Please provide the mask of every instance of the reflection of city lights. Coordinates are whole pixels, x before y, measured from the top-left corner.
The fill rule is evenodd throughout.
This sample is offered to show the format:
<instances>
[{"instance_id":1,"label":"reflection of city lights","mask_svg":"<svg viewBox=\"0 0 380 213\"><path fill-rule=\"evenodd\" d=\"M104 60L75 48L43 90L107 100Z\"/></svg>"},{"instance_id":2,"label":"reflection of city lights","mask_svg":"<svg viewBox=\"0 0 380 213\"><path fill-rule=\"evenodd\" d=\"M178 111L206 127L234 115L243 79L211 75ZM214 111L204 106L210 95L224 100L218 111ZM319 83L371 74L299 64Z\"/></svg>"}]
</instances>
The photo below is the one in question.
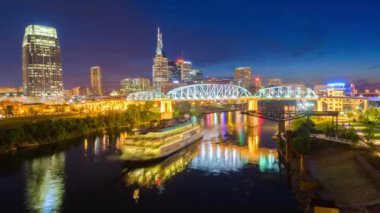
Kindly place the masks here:
<instances>
[{"instance_id":1,"label":"reflection of city lights","mask_svg":"<svg viewBox=\"0 0 380 213\"><path fill-rule=\"evenodd\" d=\"M88 142L87 138L85 138L84 143L84 152L86 158L87 156Z\"/></svg>"},{"instance_id":2,"label":"reflection of city lights","mask_svg":"<svg viewBox=\"0 0 380 213\"><path fill-rule=\"evenodd\" d=\"M205 142L201 143L200 148L200 155L195 158L191 163L190 168L216 173L227 171L236 171L242 168L245 164L249 163L258 164L260 171L278 171L278 156L276 151L268 148L259 148L260 140L260 134L262 122L261 119L257 121L258 126L253 128L249 128L243 123L247 116L241 116L239 112L234 113L228 112L226 117L220 116L220 124L214 127L220 127L220 129L211 128L209 132L207 129L211 126L205 126L204 137ZM227 130L229 135L235 135L238 140L238 146L233 142L227 142L220 141L223 136L227 134ZM214 120L217 115L213 113L205 115L205 120ZM228 127L225 132L223 127Z\"/></svg>"},{"instance_id":3,"label":"reflection of city lights","mask_svg":"<svg viewBox=\"0 0 380 213\"><path fill-rule=\"evenodd\" d=\"M135 201L137 203L140 197L139 194L139 189L135 189L133 193L133 198Z\"/></svg>"},{"instance_id":4,"label":"reflection of city lights","mask_svg":"<svg viewBox=\"0 0 380 213\"><path fill-rule=\"evenodd\" d=\"M64 153L59 153L51 156L42 158L34 159L28 164L28 170L26 186L26 193L27 205L28 209L34 212L60 212L61 206L63 201L64 191L64 169L65 157Z\"/></svg>"}]
</instances>

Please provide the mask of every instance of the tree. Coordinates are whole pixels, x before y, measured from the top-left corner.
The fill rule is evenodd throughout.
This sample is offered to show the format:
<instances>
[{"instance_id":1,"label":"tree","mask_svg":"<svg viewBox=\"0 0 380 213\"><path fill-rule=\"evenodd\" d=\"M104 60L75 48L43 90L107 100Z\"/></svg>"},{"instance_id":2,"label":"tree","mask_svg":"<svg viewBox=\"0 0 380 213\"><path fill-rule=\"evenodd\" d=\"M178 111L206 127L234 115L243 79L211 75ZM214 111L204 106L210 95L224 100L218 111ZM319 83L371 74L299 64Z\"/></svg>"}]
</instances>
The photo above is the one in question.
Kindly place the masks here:
<instances>
[{"instance_id":1,"label":"tree","mask_svg":"<svg viewBox=\"0 0 380 213\"><path fill-rule=\"evenodd\" d=\"M191 104L188 102L179 102L174 105L174 116L177 117L181 116L185 114L189 114L191 109Z\"/></svg>"},{"instance_id":2,"label":"tree","mask_svg":"<svg viewBox=\"0 0 380 213\"><path fill-rule=\"evenodd\" d=\"M374 142L376 131L374 127L373 126L369 126L369 127L363 130L363 136L362 141L368 145L372 147L373 145L374 147Z\"/></svg>"},{"instance_id":3,"label":"tree","mask_svg":"<svg viewBox=\"0 0 380 213\"><path fill-rule=\"evenodd\" d=\"M297 129L294 132L293 137L291 140L293 149L295 149L299 154L300 159L299 166L301 175L303 175L305 171L304 166L304 155L310 152L312 147L312 142L310 136L311 130L312 132L314 128L314 124L308 119L306 120L302 120L304 121L297 124L298 125L299 125Z\"/></svg>"},{"instance_id":4,"label":"tree","mask_svg":"<svg viewBox=\"0 0 380 213\"><path fill-rule=\"evenodd\" d=\"M374 106L370 106L364 113L365 120L368 122L375 122L377 121L379 116L379 112Z\"/></svg>"},{"instance_id":5,"label":"tree","mask_svg":"<svg viewBox=\"0 0 380 213\"><path fill-rule=\"evenodd\" d=\"M8 118L9 117L14 114L14 107L11 105L7 105L5 109L5 114Z\"/></svg>"},{"instance_id":6,"label":"tree","mask_svg":"<svg viewBox=\"0 0 380 213\"><path fill-rule=\"evenodd\" d=\"M353 110L352 112L351 110L346 113L348 118L353 118L354 116Z\"/></svg>"},{"instance_id":7,"label":"tree","mask_svg":"<svg viewBox=\"0 0 380 213\"><path fill-rule=\"evenodd\" d=\"M34 115L34 116L38 114L38 111L36 110L32 107L31 107L28 109L29 113L29 114Z\"/></svg>"},{"instance_id":8,"label":"tree","mask_svg":"<svg viewBox=\"0 0 380 213\"><path fill-rule=\"evenodd\" d=\"M152 101L147 101L144 103L143 110L151 110L153 108L154 104L154 102Z\"/></svg>"},{"instance_id":9,"label":"tree","mask_svg":"<svg viewBox=\"0 0 380 213\"><path fill-rule=\"evenodd\" d=\"M301 119L296 119L296 120L292 122L292 128L296 131L300 129L301 128L305 128L309 130L310 132L314 130L315 124L310 119L304 118L299 118Z\"/></svg>"}]
</instances>

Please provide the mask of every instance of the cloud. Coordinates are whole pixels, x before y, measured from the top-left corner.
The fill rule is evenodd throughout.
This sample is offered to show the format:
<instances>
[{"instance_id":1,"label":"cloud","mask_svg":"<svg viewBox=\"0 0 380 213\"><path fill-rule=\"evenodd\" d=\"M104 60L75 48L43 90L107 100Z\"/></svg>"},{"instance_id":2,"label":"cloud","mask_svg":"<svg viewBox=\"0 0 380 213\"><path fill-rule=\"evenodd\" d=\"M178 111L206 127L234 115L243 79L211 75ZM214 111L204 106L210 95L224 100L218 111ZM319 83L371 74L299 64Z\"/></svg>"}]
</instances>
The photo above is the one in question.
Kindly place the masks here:
<instances>
[{"instance_id":1,"label":"cloud","mask_svg":"<svg viewBox=\"0 0 380 213\"><path fill-rule=\"evenodd\" d=\"M376 70L380 68L380 65L378 64L376 65L374 65L366 69L366 71Z\"/></svg>"}]
</instances>

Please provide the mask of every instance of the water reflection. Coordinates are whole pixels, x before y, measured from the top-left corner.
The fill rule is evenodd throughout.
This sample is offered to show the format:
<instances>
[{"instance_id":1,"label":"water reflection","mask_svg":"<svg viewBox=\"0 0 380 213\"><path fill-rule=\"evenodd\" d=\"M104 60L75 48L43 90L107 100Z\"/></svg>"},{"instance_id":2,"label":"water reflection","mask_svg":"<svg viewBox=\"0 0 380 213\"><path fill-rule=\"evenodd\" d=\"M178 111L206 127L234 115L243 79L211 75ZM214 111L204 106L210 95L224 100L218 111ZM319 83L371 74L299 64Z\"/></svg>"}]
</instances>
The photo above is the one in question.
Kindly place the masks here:
<instances>
[{"instance_id":1,"label":"water reflection","mask_svg":"<svg viewBox=\"0 0 380 213\"><path fill-rule=\"evenodd\" d=\"M198 153L198 144L193 144L180 151L169 157L163 161L153 164L137 168L127 168L124 176L124 180L127 185L131 185L136 187L133 193L133 197L136 202L140 198L139 191L139 187L149 188L156 187L160 193L164 192L165 188L164 186L165 182L172 178L177 174L183 171L194 158Z\"/></svg>"},{"instance_id":2,"label":"water reflection","mask_svg":"<svg viewBox=\"0 0 380 213\"><path fill-rule=\"evenodd\" d=\"M229 112L227 113L219 113L207 114L203 117L199 119L199 123L204 127L204 136L201 142L193 145L179 152L163 161L153 165L136 167L126 166L125 171L124 180L127 186L134 186L134 190L132 196L136 203L141 197L140 188L157 188L160 194L164 191L164 183L168 181L179 173L188 168L209 173L216 174L239 171L248 164L257 165L260 172L279 172L278 154L276 150L263 147L260 147L261 122L257 120L258 126L251 128L247 127L247 118L238 112Z\"/></svg>"},{"instance_id":3,"label":"water reflection","mask_svg":"<svg viewBox=\"0 0 380 213\"><path fill-rule=\"evenodd\" d=\"M32 212L60 212L61 206L63 202L64 191L64 177L65 157L65 153L57 153L50 156L46 157L37 158L30 161L26 162L26 204L28 209Z\"/></svg>"},{"instance_id":4,"label":"water reflection","mask_svg":"<svg viewBox=\"0 0 380 213\"><path fill-rule=\"evenodd\" d=\"M259 166L260 171L265 172L273 171L275 172L279 172L278 161L278 156L277 151L271 149L261 148L257 149L251 142L246 146L241 147L231 143L219 143L205 142L200 145L200 155L195 158L190 164L190 168L215 173L220 173L232 171L238 171L242 168L248 163L255 164Z\"/></svg>"},{"instance_id":5,"label":"water reflection","mask_svg":"<svg viewBox=\"0 0 380 213\"><path fill-rule=\"evenodd\" d=\"M220 113L206 114L201 121L201 124L204 128L204 141L200 146L200 154L194 159L190 165L190 168L215 173L234 171L238 171L239 170L249 163L258 165L260 172L279 172L278 159L278 152L274 149L264 148L260 147L261 122L257 121L258 126L249 128L247 125L247 117L237 112Z\"/></svg>"}]
</instances>

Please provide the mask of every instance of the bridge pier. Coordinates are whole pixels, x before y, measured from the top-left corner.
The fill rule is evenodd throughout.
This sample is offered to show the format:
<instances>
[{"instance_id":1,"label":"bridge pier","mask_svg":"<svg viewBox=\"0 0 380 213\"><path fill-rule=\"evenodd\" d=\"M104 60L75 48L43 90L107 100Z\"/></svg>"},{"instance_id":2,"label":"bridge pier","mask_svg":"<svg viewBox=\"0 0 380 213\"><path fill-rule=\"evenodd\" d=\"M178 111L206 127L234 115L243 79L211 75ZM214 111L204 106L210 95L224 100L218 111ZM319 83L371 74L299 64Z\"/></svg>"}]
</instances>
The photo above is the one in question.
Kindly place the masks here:
<instances>
[{"instance_id":1,"label":"bridge pier","mask_svg":"<svg viewBox=\"0 0 380 213\"><path fill-rule=\"evenodd\" d=\"M248 116L248 127L253 128L258 126L258 118L253 116Z\"/></svg>"},{"instance_id":2,"label":"bridge pier","mask_svg":"<svg viewBox=\"0 0 380 213\"><path fill-rule=\"evenodd\" d=\"M160 118L163 119L172 119L173 117L173 112L172 101L170 100L161 100L160 103L160 111L161 115Z\"/></svg>"},{"instance_id":3,"label":"bridge pier","mask_svg":"<svg viewBox=\"0 0 380 213\"><path fill-rule=\"evenodd\" d=\"M248 99L248 109L249 111L253 111L258 110L258 99L256 98L252 98Z\"/></svg>"},{"instance_id":4,"label":"bridge pier","mask_svg":"<svg viewBox=\"0 0 380 213\"><path fill-rule=\"evenodd\" d=\"M249 99L248 100L248 111L254 111L258 110L258 99L256 98L251 98ZM248 127L253 128L253 127L257 127L258 125L258 118L253 116L248 116Z\"/></svg>"}]
</instances>

